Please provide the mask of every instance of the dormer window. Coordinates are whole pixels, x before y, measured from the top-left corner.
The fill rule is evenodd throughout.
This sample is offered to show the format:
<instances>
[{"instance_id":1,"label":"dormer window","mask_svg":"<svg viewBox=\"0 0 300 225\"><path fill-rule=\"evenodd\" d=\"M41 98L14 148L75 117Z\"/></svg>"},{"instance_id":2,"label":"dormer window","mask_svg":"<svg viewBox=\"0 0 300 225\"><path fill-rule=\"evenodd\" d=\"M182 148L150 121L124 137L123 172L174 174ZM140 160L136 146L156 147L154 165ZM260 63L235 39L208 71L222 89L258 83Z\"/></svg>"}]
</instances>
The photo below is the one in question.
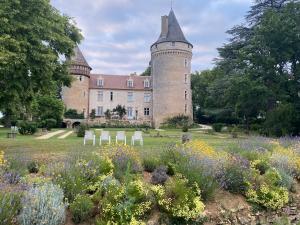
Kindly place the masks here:
<instances>
[{"instance_id":1,"label":"dormer window","mask_svg":"<svg viewBox=\"0 0 300 225\"><path fill-rule=\"evenodd\" d=\"M133 86L133 81L134 80L130 79L128 80L127 81L127 87L132 88Z\"/></svg>"},{"instance_id":2,"label":"dormer window","mask_svg":"<svg viewBox=\"0 0 300 225\"><path fill-rule=\"evenodd\" d=\"M97 86L99 87L103 87L104 85L104 80L102 79L97 79Z\"/></svg>"},{"instance_id":3,"label":"dormer window","mask_svg":"<svg viewBox=\"0 0 300 225\"><path fill-rule=\"evenodd\" d=\"M150 86L150 82L147 78L145 81L144 79L144 88L149 88Z\"/></svg>"}]
</instances>

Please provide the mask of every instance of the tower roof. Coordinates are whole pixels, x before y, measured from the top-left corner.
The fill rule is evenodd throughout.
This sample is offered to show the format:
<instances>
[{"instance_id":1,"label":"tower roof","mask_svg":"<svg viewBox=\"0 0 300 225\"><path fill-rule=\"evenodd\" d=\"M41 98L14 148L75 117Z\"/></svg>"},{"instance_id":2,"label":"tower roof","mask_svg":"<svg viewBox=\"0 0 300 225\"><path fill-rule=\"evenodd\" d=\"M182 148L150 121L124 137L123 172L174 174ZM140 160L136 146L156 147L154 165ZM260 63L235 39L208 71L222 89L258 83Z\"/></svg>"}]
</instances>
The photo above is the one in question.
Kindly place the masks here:
<instances>
[{"instance_id":1,"label":"tower roof","mask_svg":"<svg viewBox=\"0 0 300 225\"><path fill-rule=\"evenodd\" d=\"M87 62L81 51L77 45L76 46L74 50L74 54L71 58L71 61L73 65L79 65L89 67L91 70L91 68Z\"/></svg>"},{"instance_id":2,"label":"tower roof","mask_svg":"<svg viewBox=\"0 0 300 225\"><path fill-rule=\"evenodd\" d=\"M163 35L163 33L162 32L159 38L153 45L160 43L167 42L181 42L186 43L192 45L185 37L180 26L173 10L172 8L168 16L168 30L167 35Z\"/></svg>"}]
</instances>

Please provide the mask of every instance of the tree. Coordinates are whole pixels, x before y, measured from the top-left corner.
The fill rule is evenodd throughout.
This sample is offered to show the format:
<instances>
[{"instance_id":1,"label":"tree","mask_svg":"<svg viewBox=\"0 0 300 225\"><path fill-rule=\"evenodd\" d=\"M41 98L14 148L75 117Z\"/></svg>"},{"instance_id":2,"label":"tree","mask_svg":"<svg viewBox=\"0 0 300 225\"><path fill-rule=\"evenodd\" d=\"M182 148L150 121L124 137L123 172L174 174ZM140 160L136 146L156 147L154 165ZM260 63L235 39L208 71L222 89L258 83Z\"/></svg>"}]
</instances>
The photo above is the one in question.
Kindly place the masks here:
<instances>
[{"instance_id":1,"label":"tree","mask_svg":"<svg viewBox=\"0 0 300 225\"><path fill-rule=\"evenodd\" d=\"M147 69L140 75L143 76L151 76L151 66L147 67Z\"/></svg>"},{"instance_id":2,"label":"tree","mask_svg":"<svg viewBox=\"0 0 300 225\"><path fill-rule=\"evenodd\" d=\"M84 119L84 114L82 113L78 113L76 109L69 109L64 113L64 117L68 119Z\"/></svg>"},{"instance_id":3,"label":"tree","mask_svg":"<svg viewBox=\"0 0 300 225\"><path fill-rule=\"evenodd\" d=\"M96 110L94 109L92 109L90 115L90 117L93 121L96 117Z\"/></svg>"},{"instance_id":4,"label":"tree","mask_svg":"<svg viewBox=\"0 0 300 225\"><path fill-rule=\"evenodd\" d=\"M69 17L60 14L58 10L51 6L49 0L28 0L24 1L16 0L4 0L0 2L0 57L0 110L4 113L7 125L13 117L18 117L21 113L26 114L30 108L35 95L48 95L54 87L64 85L69 86L72 79L68 75L68 62L62 58L69 58L72 54L75 46L82 38L81 34Z\"/></svg>"},{"instance_id":5,"label":"tree","mask_svg":"<svg viewBox=\"0 0 300 225\"><path fill-rule=\"evenodd\" d=\"M118 115L120 119L124 119L122 118L126 115L126 111L125 106L117 105L115 109L113 109L113 112L116 112Z\"/></svg>"},{"instance_id":6,"label":"tree","mask_svg":"<svg viewBox=\"0 0 300 225\"><path fill-rule=\"evenodd\" d=\"M109 120L111 119L111 111L108 109L107 109L104 114L105 114L105 118Z\"/></svg>"}]
</instances>

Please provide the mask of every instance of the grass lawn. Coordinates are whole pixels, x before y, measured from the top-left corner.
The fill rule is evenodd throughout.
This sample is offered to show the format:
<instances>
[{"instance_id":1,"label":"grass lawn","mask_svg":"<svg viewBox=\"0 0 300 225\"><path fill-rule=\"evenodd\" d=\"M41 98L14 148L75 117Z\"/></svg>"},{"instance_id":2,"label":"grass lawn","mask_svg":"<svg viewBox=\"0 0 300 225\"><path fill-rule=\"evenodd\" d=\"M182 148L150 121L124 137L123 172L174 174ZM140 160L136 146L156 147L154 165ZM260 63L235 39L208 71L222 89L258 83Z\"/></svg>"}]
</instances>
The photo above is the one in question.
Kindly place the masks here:
<instances>
[{"instance_id":1,"label":"grass lawn","mask_svg":"<svg viewBox=\"0 0 300 225\"><path fill-rule=\"evenodd\" d=\"M31 158L46 160L62 158L69 154L76 152L80 152L101 151L101 147L99 145L100 130L95 129L96 137L97 141L96 146L92 146L92 142L88 142L87 146L83 146L83 138L77 137L75 133L64 139L57 139L61 134L46 140L38 140L35 138L41 135L41 132L34 136L26 136L18 135L16 139L9 139L5 136L10 129L0 128L0 150L4 150L6 155L19 155L23 154ZM150 130L150 133L144 134L144 146L140 146L137 142L135 148L143 153L152 154L156 154L160 152L163 147L172 144L180 143L182 134L181 130L169 129L171 130L160 131L159 134L163 137L153 137L157 135L158 131L154 130ZM229 134L218 133L212 134L208 134L195 130L189 131L192 133L193 139L200 139L205 141L212 146L218 149L227 147L237 141L231 138ZM127 141L130 145L131 136L133 135L134 129L104 129L109 131L112 139L112 143L115 143L116 132L122 130L126 130ZM65 128L65 132L70 131Z\"/></svg>"}]
</instances>

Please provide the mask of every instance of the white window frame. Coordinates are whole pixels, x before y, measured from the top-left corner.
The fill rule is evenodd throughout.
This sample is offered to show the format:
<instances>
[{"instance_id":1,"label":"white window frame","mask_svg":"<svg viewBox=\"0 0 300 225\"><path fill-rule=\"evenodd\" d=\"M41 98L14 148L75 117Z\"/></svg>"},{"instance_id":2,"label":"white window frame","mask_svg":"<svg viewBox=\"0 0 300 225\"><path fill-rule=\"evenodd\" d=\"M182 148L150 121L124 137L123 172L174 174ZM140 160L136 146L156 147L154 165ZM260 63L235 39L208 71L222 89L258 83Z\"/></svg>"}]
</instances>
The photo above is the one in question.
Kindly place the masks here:
<instances>
[{"instance_id":1,"label":"white window frame","mask_svg":"<svg viewBox=\"0 0 300 225\"><path fill-rule=\"evenodd\" d=\"M134 114L133 107L127 107L127 118L129 119L133 119L134 118Z\"/></svg>"},{"instance_id":2,"label":"white window frame","mask_svg":"<svg viewBox=\"0 0 300 225\"><path fill-rule=\"evenodd\" d=\"M150 103L151 101L151 93L149 92L145 92L144 95L144 102L146 103Z\"/></svg>"},{"instance_id":3,"label":"white window frame","mask_svg":"<svg viewBox=\"0 0 300 225\"><path fill-rule=\"evenodd\" d=\"M145 81L144 79L144 88L149 88L150 86L150 82L147 78Z\"/></svg>"},{"instance_id":4,"label":"white window frame","mask_svg":"<svg viewBox=\"0 0 300 225\"><path fill-rule=\"evenodd\" d=\"M97 86L99 87L103 87L104 85L104 80L102 79L97 79Z\"/></svg>"},{"instance_id":5,"label":"white window frame","mask_svg":"<svg viewBox=\"0 0 300 225\"><path fill-rule=\"evenodd\" d=\"M103 95L104 97L103 91L98 91L97 94L97 101L99 102L103 102Z\"/></svg>"},{"instance_id":6,"label":"white window frame","mask_svg":"<svg viewBox=\"0 0 300 225\"><path fill-rule=\"evenodd\" d=\"M127 95L127 101L130 102L134 102L134 93L132 92L128 92Z\"/></svg>"},{"instance_id":7,"label":"white window frame","mask_svg":"<svg viewBox=\"0 0 300 225\"><path fill-rule=\"evenodd\" d=\"M132 79L128 79L130 80L127 80L127 87L132 88L133 88L134 84L133 80Z\"/></svg>"},{"instance_id":8,"label":"white window frame","mask_svg":"<svg viewBox=\"0 0 300 225\"><path fill-rule=\"evenodd\" d=\"M99 106L97 107L96 116L103 116L104 115L104 111L103 106Z\"/></svg>"}]
</instances>

